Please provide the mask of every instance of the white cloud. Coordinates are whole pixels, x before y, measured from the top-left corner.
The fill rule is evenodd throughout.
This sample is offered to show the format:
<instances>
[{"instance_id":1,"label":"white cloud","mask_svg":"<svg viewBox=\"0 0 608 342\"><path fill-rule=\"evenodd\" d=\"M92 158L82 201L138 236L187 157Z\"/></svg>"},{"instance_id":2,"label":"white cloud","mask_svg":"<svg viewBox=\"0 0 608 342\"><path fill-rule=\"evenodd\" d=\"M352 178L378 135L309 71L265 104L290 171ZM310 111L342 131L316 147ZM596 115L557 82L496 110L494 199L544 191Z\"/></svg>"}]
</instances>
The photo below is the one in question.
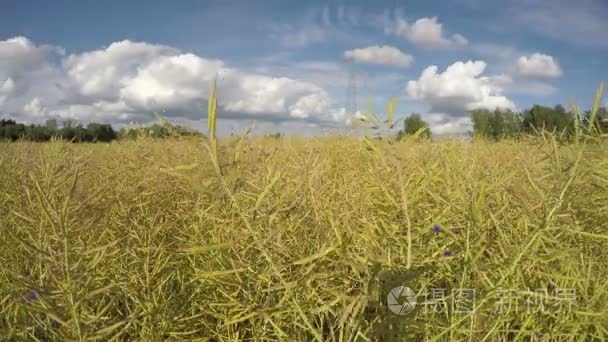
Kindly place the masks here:
<instances>
[{"instance_id":1,"label":"white cloud","mask_svg":"<svg viewBox=\"0 0 608 342\"><path fill-rule=\"evenodd\" d=\"M244 118L282 121L305 120L309 122L332 122L347 119L335 114L332 101L326 90L313 82L271 75L261 75L226 66L223 61L205 58L167 46L138 42L127 41L117 42L101 49L70 55L53 64L48 56L48 48L36 45L24 38L0 41L0 63L11 64L10 76L0 80L0 102L4 102L4 109L18 115L23 121L41 120L48 118L74 119L84 121L105 121L116 122L142 119L155 112L162 112L169 117L200 118L204 116L210 81L218 75L218 103L221 115L227 118L240 119ZM15 94L15 79L22 80L22 88L28 90ZM39 57L33 58L26 52L39 52ZM21 62L11 59L24 57Z\"/></svg>"},{"instance_id":2,"label":"white cloud","mask_svg":"<svg viewBox=\"0 0 608 342\"><path fill-rule=\"evenodd\" d=\"M19 36L2 41L0 39L0 104L5 105L12 97L21 96L28 91L31 86L36 85L31 78L43 75L48 78L48 74L52 69L48 61L50 56L54 54L63 54L63 50L57 47L48 45L36 45L31 41L24 37Z\"/></svg>"},{"instance_id":3,"label":"white cloud","mask_svg":"<svg viewBox=\"0 0 608 342\"><path fill-rule=\"evenodd\" d=\"M562 71L556 60L551 56L539 53L535 53L528 56L521 56L517 62L517 71L519 75L532 77L547 78L556 78L562 76Z\"/></svg>"},{"instance_id":4,"label":"white cloud","mask_svg":"<svg viewBox=\"0 0 608 342\"><path fill-rule=\"evenodd\" d=\"M203 91L223 65L221 61L204 59L192 54L177 54L170 56L158 56L144 65L140 65L136 73L129 77L125 77L117 81L121 87L118 94L119 99L135 110L149 111L158 110L162 108L172 111L181 110L189 110L194 111L198 108L196 104L201 101Z\"/></svg>"},{"instance_id":5,"label":"white cloud","mask_svg":"<svg viewBox=\"0 0 608 342\"><path fill-rule=\"evenodd\" d=\"M385 45L383 46L373 46L345 51L344 54L344 58L355 62L393 66L407 67L412 63L413 59L411 55L404 53L395 47Z\"/></svg>"},{"instance_id":6,"label":"white cloud","mask_svg":"<svg viewBox=\"0 0 608 342\"><path fill-rule=\"evenodd\" d=\"M440 22L439 24L437 17L425 17L417 20L412 24L401 18L397 19L392 28L387 29L387 33L391 33L415 44L430 47L451 47L464 46L468 44L468 40L461 34L454 34L449 37L444 37L443 26Z\"/></svg>"},{"instance_id":7,"label":"white cloud","mask_svg":"<svg viewBox=\"0 0 608 342\"><path fill-rule=\"evenodd\" d=\"M36 97L24 106L24 112L28 114L33 117L42 117L46 116L47 112L48 112L41 102L40 98Z\"/></svg>"},{"instance_id":8,"label":"white cloud","mask_svg":"<svg viewBox=\"0 0 608 342\"><path fill-rule=\"evenodd\" d=\"M433 135L444 136L461 136L473 130L472 123L469 116L454 118L448 114L442 113L428 113L422 117L429 123L429 127Z\"/></svg>"},{"instance_id":9,"label":"white cloud","mask_svg":"<svg viewBox=\"0 0 608 342\"><path fill-rule=\"evenodd\" d=\"M272 78L276 75L313 84L321 88L331 94L343 94L348 72L345 63L311 60L306 61L288 61L253 63L247 66L247 69L239 69L243 72L250 74L264 75ZM337 99L344 99L340 97Z\"/></svg>"},{"instance_id":10,"label":"white cloud","mask_svg":"<svg viewBox=\"0 0 608 342\"><path fill-rule=\"evenodd\" d=\"M326 111L329 106L329 96L322 91L307 95L299 98L297 102L289 107L289 112L293 117L300 118L307 118L311 115L317 115L321 114Z\"/></svg>"},{"instance_id":11,"label":"white cloud","mask_svg":"<svg viewBox=\"0 0 608 342\"><path fill-rule=\"evenodd\" d=\"M63 61L63 65L69 77L78 88L79 92L83 95L95 98L102 98L111 100L117 97L126 77L133 74L137 68L147 64L161 56L174 55L179 51L169 47L125 40L111 44L106 48L69 56Z\"/></svg>"},{"instance_id":12,"label":"white cloud","mask_svg":"<svg viewBox=\"0 0 608 342\"><path fill-rule=\"evenodd\" d=\"M6 80L1 83L0 89L0 93L10 94L14 89L15 87L15 83L11 77L8 77Z\"/></svg>"},{"instance_id":13,"label":"white cloud","mask_svg":"<svg viewBox=\"0 0 608 342\"><path fill-rule=\"evenodd\" d=\"M342 122L346 123L347 126L351 124L352 118L347 114L346 109L345 107L341 107L337 109L331 109L330 111L330 115L333 121L338 122ZM358 112L353 115L356 116Z\"/></svg>"},{"instance_id":14,"label":"white cloud","mask_svg":"<svg viewBox=\"0 0 608 342\"><path fill-rule=\"evenodd\" d=\"M245 73L232 69L226 69L221 72L220 77L223 83L218 92L225 95L219 98L219 103L224 105L228 111L240 113L251 113L280 115L285 113L288 117L297 118L306 118L321 115L323 111L328 109L329 99L324 90L312 83L300 81L284 77L272 77ZM310 101L311 96L321 101L322 108L304 105Z\"/></svg>"},{"instance_id":15,"label":"white cloud","mask_svg":"<svg viewBox=\"0 0 608 342\"><path fill-rule=\"evenodd\" d=\"M491 61L492 70L503 70L509 73L503 76L505 81L498 85L503 86L506 94L522 94L538 96L548 96L556 93L558 89L550 84L546 83L547 78L544 80L535 79L539 77L521 77L517 61L523 56L533 56L533 55L512 46L496 44L486 44L482 43L472 45L471 47L475 53L485 60Z\"/></svg>"},{"instance_id":16,"label":"white cloud","mask_svg":"<svg viewBox=\"0 0 608 342\"><path fill-rule=\"evenodd\" d=\"M446 113L456 116L462 116L471 110L483 108L492 109L501 108L515 110L516 106L511 100L502 95L503 89L501 85L507 80L504 76L496 77L481 76L486 67L486 63L482 61L473 61L463 62L459 61L451 65L442 73L438 73L438 66L429 66L423 71L418 80L408 82L406 90L411 98L424 101L430 105L431 112Z\"/></svg>"},{"instance_id":17,"label":"white cloud","mask_svg":"<svg viewBox=\"0 0 608 342\"><path fill-rule=\"evenodd\" d=\"M0 81L0 105L4 104L4 103L10 94L11 95L14 91L15 87L15 83L12 78L8 77L5 81Z\"/></svg>"},{"instance_id":18,"label":"white cloud","mask_svg":"<svg viewBox=\"0 0 608 342\"><path fill-rule=\"evenodd\" d=\"M50 54L54 52L63 53L62 49L53 46L45 45L39 45L37 46L28 39L24 37L19 36L14 38L8 39L0 42L0 80L10 77L14 79L18 79L26 73L43 68L48 65L47 59Z\"/></svg>"}]
</instances>

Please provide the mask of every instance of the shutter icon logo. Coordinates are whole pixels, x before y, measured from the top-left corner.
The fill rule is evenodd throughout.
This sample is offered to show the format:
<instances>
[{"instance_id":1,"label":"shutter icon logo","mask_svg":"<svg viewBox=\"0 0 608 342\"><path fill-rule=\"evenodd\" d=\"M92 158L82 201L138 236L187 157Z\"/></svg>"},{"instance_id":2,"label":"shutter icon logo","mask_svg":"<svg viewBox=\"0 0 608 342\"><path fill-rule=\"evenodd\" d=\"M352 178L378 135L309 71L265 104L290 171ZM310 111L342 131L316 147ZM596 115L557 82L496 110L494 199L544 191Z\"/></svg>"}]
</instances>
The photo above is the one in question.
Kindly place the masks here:
<instances>
[{"instance_id":1,"label":"shutter icon logo","mask_svg":"<svg viewBox=\"0 0 608 342\"><path fill-rule=\"evenodd\" d=\"M404 286L399 286L392 289L389 293L387 297L387 303L389 310L398 315L405 315L413 311L417 303L416 295L414 291L408 287Z\"/></svg>"}]
</instances>

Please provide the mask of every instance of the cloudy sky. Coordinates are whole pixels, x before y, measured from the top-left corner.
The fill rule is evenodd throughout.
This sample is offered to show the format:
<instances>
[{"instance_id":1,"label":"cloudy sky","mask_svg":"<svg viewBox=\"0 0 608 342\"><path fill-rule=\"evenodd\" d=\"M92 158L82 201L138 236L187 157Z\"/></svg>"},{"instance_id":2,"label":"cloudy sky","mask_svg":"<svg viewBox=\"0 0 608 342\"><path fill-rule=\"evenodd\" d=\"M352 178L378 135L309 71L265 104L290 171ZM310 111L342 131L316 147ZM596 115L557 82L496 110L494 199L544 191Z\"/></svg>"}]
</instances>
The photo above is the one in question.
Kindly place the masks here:
<instances>
[{"instance_id":1,"label":"cloudy sky","mask_svg":"<svg viewBox=\"0 0 608 342\"><path fill-rule=\"evenodd\" d=\"M417 111L429 122L434 134L461 134L471 127L466 111L478 108L506 108L518 110L536 103L551 105L573 101L587 108L600 80L608 78L608 2L604 0L523 0L501 1L479 0L423 1L251 1L49 1L3 0L0 4L0 116L27 122L43 122L47 119L109 122L117 126L150 122L153 112L161 112L173 121L197 127L205 127L206 101L211 79L218 78L220 128L224 133L237 132L255 121L258 131L306 134L348 130L352 113L346 109L349 78L354 75L359 109L367 108L368 96L382 110L391 96L398 96L397 115L404 116Z\"/></svg>"}]
</instances>

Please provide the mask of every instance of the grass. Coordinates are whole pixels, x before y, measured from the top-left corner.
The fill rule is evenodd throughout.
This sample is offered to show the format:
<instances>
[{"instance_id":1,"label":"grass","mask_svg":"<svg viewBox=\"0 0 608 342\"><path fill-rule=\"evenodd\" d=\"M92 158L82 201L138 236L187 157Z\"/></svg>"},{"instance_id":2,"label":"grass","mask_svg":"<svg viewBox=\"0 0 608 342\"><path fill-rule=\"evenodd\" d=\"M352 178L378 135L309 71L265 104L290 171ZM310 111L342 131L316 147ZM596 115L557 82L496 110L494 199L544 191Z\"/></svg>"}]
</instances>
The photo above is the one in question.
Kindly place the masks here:
<instances>
[{"instance_id":1,"label":"grass","mask_svg":"<svg viewBox=\"0 0 608 342\"><path fill-rule=\"evenodd\" d=\"M200 140L184 139L123 141L108 144L30 143L0 143L0 340L201 340L224 341L248 340L391 341L413 339L437 341L467 341L528 339L570 334L573 340L606 340L608 336L608 259L604 254L608 245L608 152L606 142L559 144L550 136L497 142L431 141L406 140L398 143L342 137L296 138L228 138L218 141L218 168ZM476 288L476 310L471 313L426 313L422 308L401 317L386 310L386 290L405 283L417 292L421 302L423 288L446 288L446 301L450 303L451 289ZM528 314L523 308L527 289L546 289L540 298L555 304L561 289L576 289L576 299L570 313L553 309L545 314ZM501 289L518 289L519 311L497 313ZM441 225L441 232L432 232L435 224Z\"/></svg>"}]
</instances>

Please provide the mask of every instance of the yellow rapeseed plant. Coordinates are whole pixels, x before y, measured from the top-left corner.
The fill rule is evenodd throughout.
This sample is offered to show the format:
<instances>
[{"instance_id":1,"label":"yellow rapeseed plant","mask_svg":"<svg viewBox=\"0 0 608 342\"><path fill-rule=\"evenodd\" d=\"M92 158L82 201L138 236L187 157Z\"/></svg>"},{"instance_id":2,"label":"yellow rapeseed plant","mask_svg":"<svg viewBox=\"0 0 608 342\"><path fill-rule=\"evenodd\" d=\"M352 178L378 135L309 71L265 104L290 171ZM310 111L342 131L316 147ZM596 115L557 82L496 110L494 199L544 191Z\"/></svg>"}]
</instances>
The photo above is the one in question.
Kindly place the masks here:
<instances>
[{"instance_id":1,"label":"yellow rapeseed plant","mask_svg":"<svg viewBox=\"0 0 608 342\"><path fill-rule=\"evenodd\" d=\"M0 341L128 340L145 341L183 340L246 341L447 341L542 340L554 335L581 341L608 340L608 257L608 143L583 122L580 143L559 143L553 134L501 141L419 140L358 139L350 136L264 138L248 136L217 138L216 86L214 81L209 98L209 140L141 138L137 140L95 144L0 142ZM387 296L403 293L401 286L412 288L418 303L411 312L395 314ZM461 289L474 289L475 307L460 307ZM388 103L386 123L391 125L395 102Z\"/></svg>"}]
</instances>

